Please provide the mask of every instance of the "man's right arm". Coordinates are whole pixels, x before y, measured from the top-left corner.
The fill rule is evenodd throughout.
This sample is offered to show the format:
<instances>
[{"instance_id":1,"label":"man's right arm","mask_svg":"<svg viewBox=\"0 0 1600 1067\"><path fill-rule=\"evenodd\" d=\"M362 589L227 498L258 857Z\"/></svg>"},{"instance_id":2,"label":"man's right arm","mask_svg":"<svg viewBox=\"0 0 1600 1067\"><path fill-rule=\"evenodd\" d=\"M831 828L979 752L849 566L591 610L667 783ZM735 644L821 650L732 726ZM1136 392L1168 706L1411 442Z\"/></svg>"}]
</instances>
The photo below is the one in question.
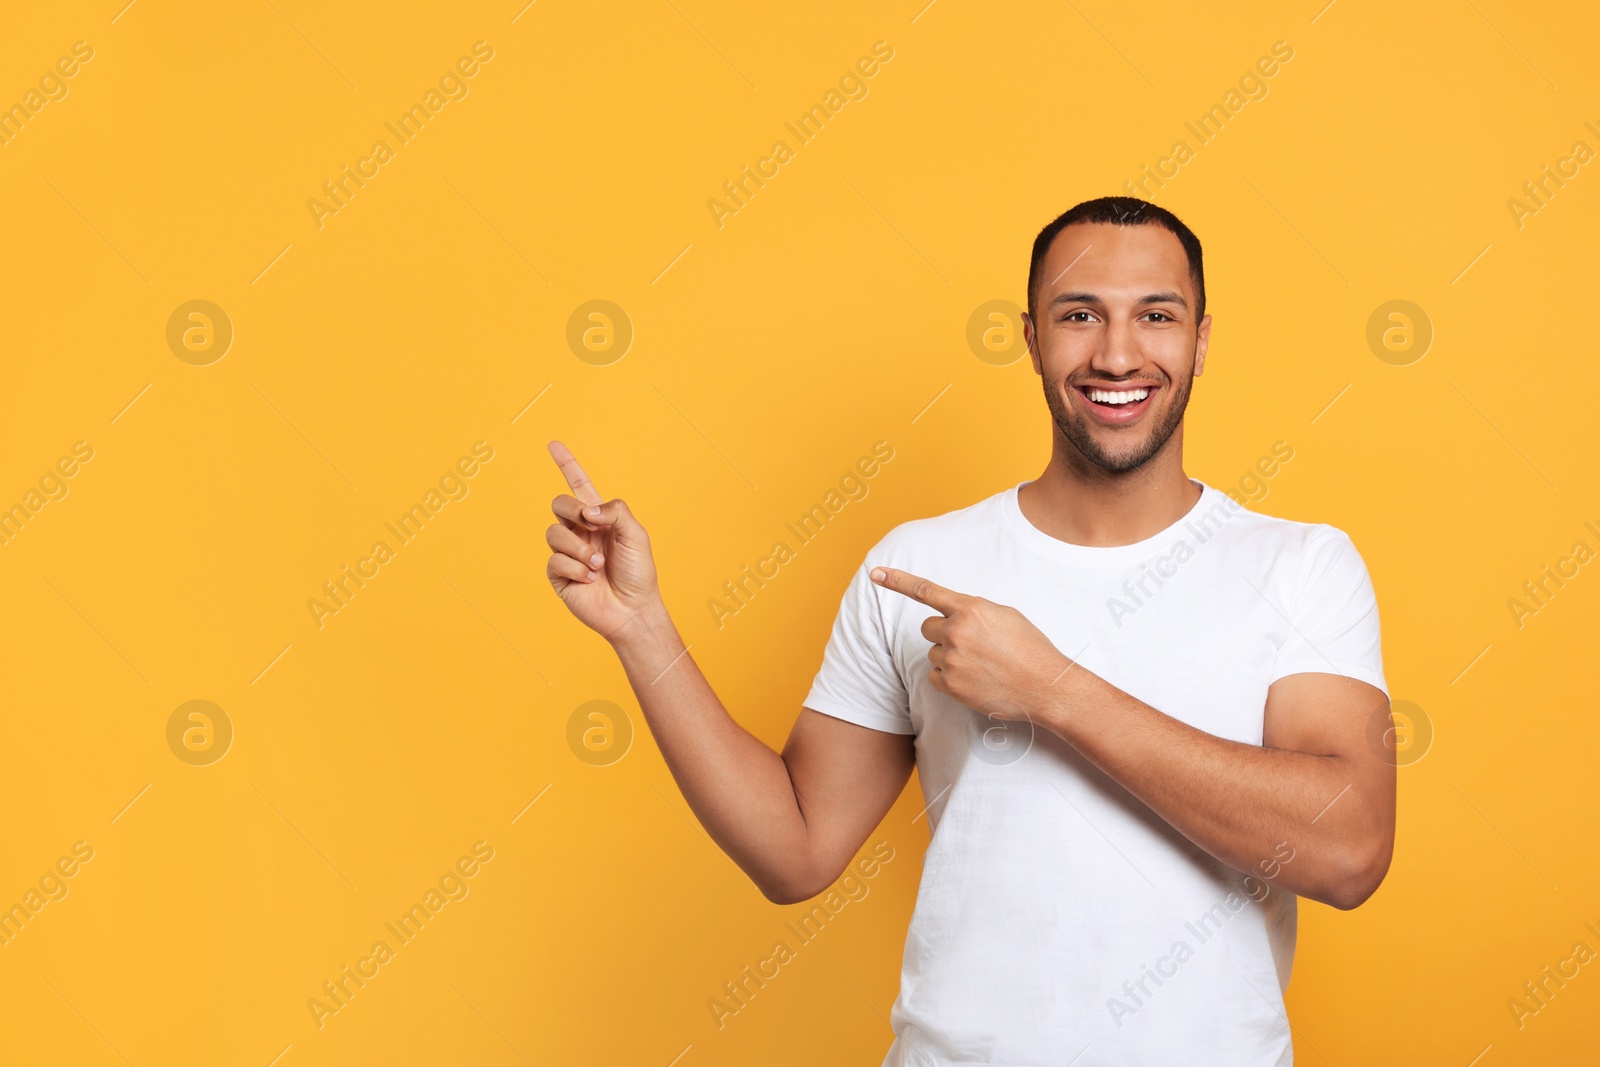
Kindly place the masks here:
<instances>
[{"instance_id":1,"label":"man's right arm","mask_svg":"<svg viewBox=\"0 0 1600 1067\"><path fill-rule=\"evenodd\" d=\"M913 737L868 728L803 708L781 755L743 728L728 714L686 649L661 599L647 532L620 498L605 502L566 447L554 441L549 448L575 494L557 496L551 506L558 521L545 534L552 551L546 570L554 589L571 612L610 643L620 658L655 740L683 794L710 836L774 903L793 903L819 894L838 877L904 788L914 764Z\"/></svg>"},{"instance_id":2,"label":"man's right arm","mask_svg":"<svg viewBox=\"0 0 1600 1067\"><path fill-rule=\"evenodd\" d=\"M913 737L871 729L806 708L802 710L780 755L732 719L686 650L664 606L659 601L614 644L658 746L685 798L713 840L747 873L766 897L777 903L799 902L823 892L842 872L904 788L914 764Z\"/></svg>"}]
</instances>

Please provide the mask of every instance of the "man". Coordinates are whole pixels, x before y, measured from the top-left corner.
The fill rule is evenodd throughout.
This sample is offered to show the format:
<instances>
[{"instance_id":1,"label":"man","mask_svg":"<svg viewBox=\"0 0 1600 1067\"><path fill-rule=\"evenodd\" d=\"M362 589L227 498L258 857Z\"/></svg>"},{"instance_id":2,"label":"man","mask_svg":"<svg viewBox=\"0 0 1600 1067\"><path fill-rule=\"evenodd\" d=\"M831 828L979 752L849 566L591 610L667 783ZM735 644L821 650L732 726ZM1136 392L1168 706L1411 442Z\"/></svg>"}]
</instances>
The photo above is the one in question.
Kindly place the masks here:
<instances>
[{"instance_id":1,"label":"man","mask_svg":"<svg viewBox=\"0 0 1600 1067\"><path fill-rule=\"evenodd\" d=\"M684 648L659 595L646 532L619 498L604 503L564 445L550 445L575 494L555 498L548 576L571 611L614 645L670 769L708 832L775 903L803 901L832 884L918 767L932 832L905 950L887 1065L1279 1065L1293 1062L1283 998L1294 948L1297 895L1349 910L1367 899L1386 874L1393 846L1395 782L1375 597L1362 557L1340 529L1256 515L1182 470L1183 416L1210 334L1199 241L1171 212L1130 197L1081 203L1044 228L1033 246L1024 334L1053 422L1051 461L1042 474L963 509L898 525L872 548L845 593L819 672L781 757L732 721Z\"/></svg>"}]
</instances>

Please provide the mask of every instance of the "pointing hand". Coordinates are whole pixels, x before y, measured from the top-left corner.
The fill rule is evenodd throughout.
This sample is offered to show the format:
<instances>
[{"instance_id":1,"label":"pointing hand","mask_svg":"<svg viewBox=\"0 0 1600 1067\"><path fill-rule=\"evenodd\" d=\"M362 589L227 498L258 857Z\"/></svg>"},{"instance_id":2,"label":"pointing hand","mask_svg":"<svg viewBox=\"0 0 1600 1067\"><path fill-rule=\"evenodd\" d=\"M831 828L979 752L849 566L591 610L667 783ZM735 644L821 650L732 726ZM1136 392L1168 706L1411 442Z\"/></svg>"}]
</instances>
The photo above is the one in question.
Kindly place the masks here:
<instances>
[{"instance_id":1,"label":"pointing hand","mask_svg":"<svg viewBox=\"0 0 1600 1067\"><path fill-rule=\"evenodd\" d=\"M983 598L954 592L923 578L893 568L876 567L870 572L874 583L936 609L922 624L921 634L934 643L927 656L932 668L929 677L934 688L972 709L1000 720L1037 720L1045 717L1051 701L1067 696L1066 688L1055 685L1075 664L1018 610Z\"/></svg>"},{"instance_id":2,"label":"pointing hand","mask_svg":"<svg viewBox=\"0 0 1600 1067\"><path fill-rule=\"evenodd\" d=\"M661 600L648 534L621 498L604 501L569 449L559 441L550 441L549 450L573 493L556 496L551 505L558 522L547 528L546 540L552 550L546 572L556 593L577 618L611 642L642 610Z\"/></svg>"}]
</instances>

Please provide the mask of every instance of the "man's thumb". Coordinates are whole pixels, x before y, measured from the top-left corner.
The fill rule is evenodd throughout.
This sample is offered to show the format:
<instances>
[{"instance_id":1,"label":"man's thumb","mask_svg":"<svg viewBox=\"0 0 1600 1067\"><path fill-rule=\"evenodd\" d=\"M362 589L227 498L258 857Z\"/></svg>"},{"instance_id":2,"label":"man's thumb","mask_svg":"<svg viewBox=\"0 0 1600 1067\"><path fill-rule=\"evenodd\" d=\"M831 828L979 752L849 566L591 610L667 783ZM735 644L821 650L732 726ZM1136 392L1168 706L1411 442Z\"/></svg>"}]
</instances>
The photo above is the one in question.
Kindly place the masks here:
<instances>
[{"instance_id":1,"label":"man's thumb","mask_svg":"<svg viewBox=\"0 0 1600 1067\"><path fill-rule=\"evenodd\" d=\"M617 498L602 504L585 506L583 514L588 521L600 527L610 527L624 543L643 539L643 527L632 514L624 500Z\"/></svg>"}]
</instances>

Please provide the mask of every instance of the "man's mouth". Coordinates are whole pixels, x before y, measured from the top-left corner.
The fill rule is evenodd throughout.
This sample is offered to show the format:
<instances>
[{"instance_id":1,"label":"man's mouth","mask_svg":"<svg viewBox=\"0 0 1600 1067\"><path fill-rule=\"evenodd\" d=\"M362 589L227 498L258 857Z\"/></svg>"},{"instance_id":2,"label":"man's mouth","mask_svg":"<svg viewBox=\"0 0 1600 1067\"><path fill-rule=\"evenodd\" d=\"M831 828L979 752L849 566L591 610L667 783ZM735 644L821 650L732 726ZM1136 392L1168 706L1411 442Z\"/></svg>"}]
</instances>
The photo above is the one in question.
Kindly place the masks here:
<instances>
[{"instance_id":1,"label":"man's mouth","mask_svg":"<svg viewBox=\"0 0 1600 1067\"><path fill-rule=\"evenodd\" d=\"M1159 387L1146 385L1113 388L1091 387L1078 386L1074 390L1084 402L1084 406L1098 421L1109 424L1124 424L1135 420L1148 408L1151 399Z\"/></svg>"}]
</instances>

